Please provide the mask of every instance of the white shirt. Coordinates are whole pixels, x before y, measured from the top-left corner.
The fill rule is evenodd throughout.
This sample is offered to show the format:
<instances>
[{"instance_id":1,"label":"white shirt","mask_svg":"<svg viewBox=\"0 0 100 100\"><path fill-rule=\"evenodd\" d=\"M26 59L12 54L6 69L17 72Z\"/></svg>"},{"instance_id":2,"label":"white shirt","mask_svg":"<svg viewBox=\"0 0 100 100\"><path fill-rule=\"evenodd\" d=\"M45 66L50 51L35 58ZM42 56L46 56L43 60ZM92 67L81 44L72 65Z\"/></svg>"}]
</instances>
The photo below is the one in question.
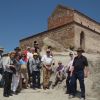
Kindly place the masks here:
<instances>
[{"instance_id":1,"label":"white shirt","mask_svg":"<svg viewBox=\"0 0 100 100\"><path fill-rule=\"evenodd\" d=\"M70 72L73 67L73 65L72 67L74 59L71 59L68 64L67 67L67 69L68 67Z\"/></svg>"},{"instance_id":2,"label":"white shirt","mask_svg":"<svg viewBox=\"0 0 100 100\"><path fill-rule=\"evenodd\" d=\"M12 72L11 68L10 70L11 60L9 56L8 56L2 58L2 63L4 70L5 71L13 73Z\"/></svg>"},{"instance_id":3,"label":"white shirt","mask_svg":"<svg viewBox=\"0 0 100 100\"><path fill-rule=\"evenodd\" d=\"M41 60L43 63L47 65L51 65L53 62L53 57L51 56L48 57L47 55L44 55Z\"/></svg>"},{"instance_id":4,"label":"white shirt","mask_svg":"<svg viewBox=\"0 0 100 100\"><path fill-rule=\"evenodd\" d=\"M27 52L27 59L33 58L33 54L29 52Z\"/></svg>"}]
</instances>

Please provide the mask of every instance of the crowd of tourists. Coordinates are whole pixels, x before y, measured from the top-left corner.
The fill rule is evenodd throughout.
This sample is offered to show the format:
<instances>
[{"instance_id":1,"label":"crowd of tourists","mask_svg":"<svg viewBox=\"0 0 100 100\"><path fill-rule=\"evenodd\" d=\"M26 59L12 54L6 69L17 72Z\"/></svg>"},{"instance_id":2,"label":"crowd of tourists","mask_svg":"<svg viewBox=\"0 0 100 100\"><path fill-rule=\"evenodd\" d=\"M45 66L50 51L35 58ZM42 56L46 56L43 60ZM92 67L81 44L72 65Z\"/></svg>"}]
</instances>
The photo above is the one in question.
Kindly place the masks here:
<instances>
[{"instance_id":1,"label":"crowd of tourists","mask_svg":"<svg viewBox=\"0 0 100 100\"><path fill-rule=\"evenodd\" d=\"M56 76L55 81L52 85L52 88L53 90L58 83L58 82L62 82L65 78L66 80L66 93L69 94L69 98L71 99L71 98L75 97L75 96L77 92L77 78L79 81L81 92L81 100L85 100L85 89L84 78L87 77L88 73L88 65L87 58L81 54L85 51L81 48L78 48L77 51L77 55L74 55L74 52L70 52L69 55L70 59L69 63L64 66L61 60L59 62L58 60L58 65L59 66L55 67L55 61L54 56L52 52L52 47L50 46L48 46L45 52L45 55L40 55L40 50L39 45L37 41L34 41L34 43L33 47L29 47L29 46L24 50L22 50L18 47L15 48L14 51L12 51L8 53L3 53L3 49L0 49L0 86L3 87L3 95L4 97L8 97L14 95L16 95L21 92L22 89L32 88L33 89L41 89L43 88L45 90L50 88L50 79L51 75L53 72L53 65L56 69L56 71L54 71ZM43 73L43 83L41 83L41 73Z\"/></svg>"}]
</instances>

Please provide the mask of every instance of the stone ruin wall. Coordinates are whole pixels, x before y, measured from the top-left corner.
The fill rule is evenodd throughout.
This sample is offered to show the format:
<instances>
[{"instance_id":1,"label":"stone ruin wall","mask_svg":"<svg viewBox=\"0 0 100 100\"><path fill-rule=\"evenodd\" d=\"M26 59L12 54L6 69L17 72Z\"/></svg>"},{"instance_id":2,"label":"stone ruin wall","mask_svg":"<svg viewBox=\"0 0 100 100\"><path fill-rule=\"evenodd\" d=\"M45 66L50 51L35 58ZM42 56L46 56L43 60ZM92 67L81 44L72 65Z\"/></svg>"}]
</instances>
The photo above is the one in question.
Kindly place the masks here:
<instances>
[{"instance_id":1,"label":"stone ruin wall","mask_svg":"<svg viewBox=\"0 0 100 100\"><path fill-rule=\"evenodd\" d=\"M75 47L79 47L80 43L80 36L81 32L84 32L85 42L85 49L87 52L91 52L94 53L92 52L96 53L100 53L100 34L98 33L96 33L90 30L77 25L75 25L75 41L74 39L75 43Z\"/></svg>"},{"instance_id":2,"label":"stone ruin wall","mask_svg":"<svg viewBox=\"0 0 100 100\"><path fill-rule=\"evenodd\" d=\"M73 31L74 28L73 27L75 26L71 25L67 25L65 26L64 26L60 28L58 28L54 30L45 32L46 33L41 33L35 36L31 37L27 39L21 40L20 42L20 46L23 50L24 49L28 46L32 47L35 40L37 40L39 44L40 47L43 47L43 39L47 37L63 45L65 49L66 48L69 48L69 46L74 44L74 29Z\"/></svg>"},{"instance_id":3,"label":"stone ruin wall","mask_svg":"<svg viewBox=\"0 0 100 100\"><path fill-rule=\"evenodd\" d=\"M74 21L75 21L87 27L100 33L100 24L96 24L98 23L91 21L93 20L90 20L84 16L76 12L74 14Z\"/></svg>"},{"instance_id":4,"label":"stone ruin wall","mask_svg":"<svg viewBox=\"0 0 100 100\"><path fill-rule=\"evenodd\" d=\"M25 39L20 42L20 46L21 46L21 48L23 48L23 49L26 48L26 46L33 46L34 41L37 40L38 41L41 48L43 46L43 40L45 37L47 37L55 41L56 41L64 46L64 48L68 48L70 45L75 46L75 48L77 48L80 47L80 33L83 31L85 33L85 49L86 49L86 51L88 51L88 52L94 52L95 51L96 52L100 51L100 43L99 42L100 41L100 35L96 33L96 32L99 32L100 33L100 24L97 24L95 21L93 21L86 17L87 17L81 14L82 14L77 12L78 12L70 9L63 9L59 7L55 9L55 11L52 13L52 15L49 17L49 19L48 19L48 31L45 32L43 32L37 35L33 36L33 37L27 39ZM74 21L78 23L81 24L81 26L78 26L74 24L73 25L70 25L69 24L63 27L61 27L62 25L69 23L69 22L73 22ZM82 25L87 27L87 28L83 28ZM90 30L91 28L92 30L96 31L96 32L94 32ZM59 28L56 28L56 27L59 27ZM87 28L90 28L90 29L87 29ZM56 29L54 29L55 27ZM75 32L75 35L74 35ZM76 26L74 27L74 26Z\"/></svg>"},{"instance_id":5,"label":"stone ruin wall","mask_svg":"<svg viewBox=\"0 0 100 100\"><path fill-rule=\"evenodd\" d=\"M52 29L63 25L73 21L74 17L74 15L73 11L68 9L56 8L58 10L54 10L56 11L48 18L48 29Z\"/></svg>"}]
</instances>

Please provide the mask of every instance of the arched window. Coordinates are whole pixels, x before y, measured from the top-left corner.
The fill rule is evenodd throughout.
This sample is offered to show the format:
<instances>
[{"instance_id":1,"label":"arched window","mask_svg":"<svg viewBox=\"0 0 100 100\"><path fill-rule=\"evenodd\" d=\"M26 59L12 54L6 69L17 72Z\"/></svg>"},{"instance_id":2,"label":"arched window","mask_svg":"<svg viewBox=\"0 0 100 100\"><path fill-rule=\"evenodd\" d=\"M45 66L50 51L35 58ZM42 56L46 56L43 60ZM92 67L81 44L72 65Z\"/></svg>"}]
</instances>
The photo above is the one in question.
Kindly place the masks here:
<instances>
[{"instance_id":1,"label":"arched window","mask_svg":"<svg viewBox=\"0 0 100 100\"><path fill-rule=\"evenodd\" d=\"M85 49L85 38L83 30L80 34L80 47L83 49Z\"/></svg>"}]
</instances>

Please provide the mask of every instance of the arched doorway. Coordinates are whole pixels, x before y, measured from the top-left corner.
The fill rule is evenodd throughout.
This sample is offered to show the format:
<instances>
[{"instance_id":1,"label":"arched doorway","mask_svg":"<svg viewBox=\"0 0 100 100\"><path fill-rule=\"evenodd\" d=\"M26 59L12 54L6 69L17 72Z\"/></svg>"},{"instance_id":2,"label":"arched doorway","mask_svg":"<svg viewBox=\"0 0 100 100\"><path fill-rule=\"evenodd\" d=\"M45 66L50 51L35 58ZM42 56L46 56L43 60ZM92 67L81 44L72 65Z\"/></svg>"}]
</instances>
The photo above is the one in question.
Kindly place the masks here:
<instances>
[{"instance_id":1,"label":"arched doorway","mask_svg":"<svg viewBox=\"0 0 100 100\"><path fill-rule=\"evenodd\" d=\"M85 35L83 31L80 33L80 47L83 49L85 49Z\"/></svg>"}]
</instances>

